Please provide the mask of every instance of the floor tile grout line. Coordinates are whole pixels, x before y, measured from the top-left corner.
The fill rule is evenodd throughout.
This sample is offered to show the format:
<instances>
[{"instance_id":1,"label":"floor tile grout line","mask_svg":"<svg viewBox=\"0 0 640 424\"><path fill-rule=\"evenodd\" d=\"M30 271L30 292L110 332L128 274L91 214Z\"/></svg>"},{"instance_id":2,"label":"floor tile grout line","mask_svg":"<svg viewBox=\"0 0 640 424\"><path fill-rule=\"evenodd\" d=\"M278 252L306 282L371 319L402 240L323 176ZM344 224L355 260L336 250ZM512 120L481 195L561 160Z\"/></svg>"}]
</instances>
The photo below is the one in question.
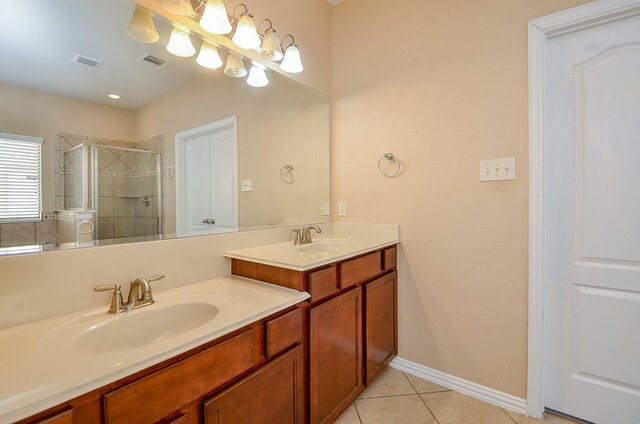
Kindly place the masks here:
<instances>
[{"instance_id":1,"label":"floor tile grout line","mask_svg":"<svg viewBox=\"0 0 640 424\"><path fill-rule=\"evenodd\" d=\"M362 420L360 416L360 414L357 407L355 400L352 403L356 412L358 419L358 421L361 423L359 424L363 424Z\"/></svg>"},{"instance_id":2,"label":"floor tile grout line","mask_svg":"<svg viewBox=\"0 0 640 424\"><path fill-rule=\"evenodd\" d=\"M500 408L508 418L509 417L514 423L519 424L512 416L508 413L507 412L504 408Z\"/></svg>"},{"instance_id":3,"label":"floor tile grout line","mask_svg":"<svg viewBox=\"0 0 640 424\"><path fill-rule=\"evenodd\" d=\"M438 424L440 424L439 421L436 416L433 412L429 407L426 402L411 381L407 376L405 372L402 372L404 376L415 391L421 401L425 406L436 422Z\"/></svg>"}]
</instances>

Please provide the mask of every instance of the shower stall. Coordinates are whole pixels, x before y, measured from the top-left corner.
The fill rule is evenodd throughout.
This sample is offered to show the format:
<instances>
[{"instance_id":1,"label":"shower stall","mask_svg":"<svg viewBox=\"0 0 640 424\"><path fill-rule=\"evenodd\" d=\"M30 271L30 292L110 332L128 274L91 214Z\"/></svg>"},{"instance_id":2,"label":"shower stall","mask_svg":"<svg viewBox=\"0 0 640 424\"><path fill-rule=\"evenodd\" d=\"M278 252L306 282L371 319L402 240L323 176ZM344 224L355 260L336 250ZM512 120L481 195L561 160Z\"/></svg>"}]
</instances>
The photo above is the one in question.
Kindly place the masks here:
<instances>
[{"instance_id":1,"label":"shower stall","mask_svg":"<svg viewBox=\"0 0 640 424\"><path fill-rule=\"evenodd\" d=\"M81 143L64 153L64 209L76 211L95 211L96 215L94 220L93 237L98 240L122 238L161 236L163 229L161 154L137 149L96 144Z\"/></svg>"}]
</instances>

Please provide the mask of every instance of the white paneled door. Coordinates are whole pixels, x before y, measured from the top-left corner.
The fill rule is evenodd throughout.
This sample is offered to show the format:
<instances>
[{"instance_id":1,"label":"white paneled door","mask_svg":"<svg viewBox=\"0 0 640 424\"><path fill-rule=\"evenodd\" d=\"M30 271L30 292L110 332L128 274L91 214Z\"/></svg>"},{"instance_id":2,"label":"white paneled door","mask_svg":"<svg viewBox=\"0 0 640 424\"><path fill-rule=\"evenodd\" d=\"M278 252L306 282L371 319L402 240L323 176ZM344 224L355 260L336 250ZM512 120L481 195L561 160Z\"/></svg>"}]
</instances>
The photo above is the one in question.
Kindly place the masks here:
<instances>
[{"instance_id":1,"label":"white paneled door","mask_svg":"<svg viewBox=\"0 0 640 424\"><path fill-rule=\"evenodd\" d=\"M177 135L177 193L179 200L177 206L177 223L178 233L184 235L198 235L232 231L237 229L237 198L236 194L237 166L236 128L235 118L221 121L191 130Z\"/></svg>"},{"instance_id":2,"label":"white paneled door","mask_svg":"<svg viewBox=\"0 0 640 424\"><path fill-rule=\"evenodd\" d=\"M640 18L637 14L554 37L548 43L546 70L547 78L545 177L546 207L545 261L546 265L544 398L546 407L596 423L640 424Z\"/></svg>"}]
</instances>

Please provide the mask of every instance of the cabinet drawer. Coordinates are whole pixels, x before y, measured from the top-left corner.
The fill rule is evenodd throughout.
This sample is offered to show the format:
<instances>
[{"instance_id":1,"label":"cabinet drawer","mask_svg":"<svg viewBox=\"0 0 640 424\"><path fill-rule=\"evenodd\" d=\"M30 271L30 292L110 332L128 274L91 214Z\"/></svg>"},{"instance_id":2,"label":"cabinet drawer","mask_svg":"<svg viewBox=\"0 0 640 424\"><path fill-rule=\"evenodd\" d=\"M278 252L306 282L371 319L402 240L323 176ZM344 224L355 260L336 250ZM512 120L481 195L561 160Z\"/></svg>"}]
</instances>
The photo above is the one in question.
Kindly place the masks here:
<instances>
[{"instance_id":1,"label":"cabinet drawer","mask_svg":"<svg viewBox=\"0 0 640 424\"><path fill-rule=\"evenodd\" d=\"M109 393L104 396L105 422L110 423L130 423L134 417L137 423L154 422L166 416L192 401L236 377L256 365L259 357L256 353L256 329L252 328L243 333L149 376Z\"/></svg>"},{"instance_id":2,"label":"cabinet drawer","mask_svg":"<svg viewBox=\"0 0 640 424\"><path fill-rule=\"evenodd\" d=\"M383 250L383 267L384 271L391 270L397 268L397 247L393 245L393 247Z\"/></svg>"},{"instance_id":3,"label":"cabinet drawer","mask_svg":"<svg viewBox=\"0 0 640 424\"><path fill-rule=\"evenodd\" d=\"M48 417L36 422L38 424L73 424L73 409L68 409L60 413Z\"/></svg>"},{"instance_id":4,"label":"cabinet drawer","mask_svg":"<svg viewBox=\"0 0 640 424\"><path fill-rule=\"evenodd\" d=\"M284 315L269 321L265 323L266 333L266 351L267 357L272 357L287 348L299 342L301 342L304 334L303 321L303 310L299 308Z\"/></svg>"},{"instance_id":5,"label":"cabinet drawer","mask_svg":"<svg viewBox=\"0 0 640 424\"><path fill-rule=\"evenodd\" d=\"M309 292L311 296L311 301L314 302L329 296L339 291L337 279L337 268L334 266L310 273L308 275L308 282Z\"/></svg>"},{"instance_id":6,"label":"cabinet drawer","mask_svg":"<svg viewBox=\"0 0 640 424\"><path fill-rule=\"evenodd\" d=\"M377 251L361 257L345 262L340 265L340 272L341 276L340 287L343 289L350 286L379 274L382 270L381 263L381 252Z\"/></svg>"}]
</instances>

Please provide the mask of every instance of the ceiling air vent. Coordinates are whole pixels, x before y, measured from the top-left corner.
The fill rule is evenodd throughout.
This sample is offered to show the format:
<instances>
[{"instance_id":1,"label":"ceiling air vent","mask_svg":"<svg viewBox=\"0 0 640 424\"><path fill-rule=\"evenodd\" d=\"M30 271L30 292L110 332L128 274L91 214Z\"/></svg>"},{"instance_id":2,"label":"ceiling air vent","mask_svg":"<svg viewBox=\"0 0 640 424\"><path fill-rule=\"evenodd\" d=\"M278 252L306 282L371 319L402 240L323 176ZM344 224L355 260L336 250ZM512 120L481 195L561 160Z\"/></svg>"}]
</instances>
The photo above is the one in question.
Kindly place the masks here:
<instances>
[{"instance_id":1,"label":"ceiling air vent","mask_svg":"<svg viewBox=\"0 0 640 424\"><path fill-rule=\"evenodd\" d=\"M139 61L141 61L146 62L158 67L162 67L166 65L168 61L159 57L150 54L146 54L140 58Z\"/></svg>"},{"instance_id":2,"label":"ceiling air vent","mask_svg":"<svg viewBox=\"0 0 640 424\"><path fill-rule=\"evenodd\" d=\"M81 64L89 66L94 68L98 68L103 62L103 61L95 59L79 54L78 54L74 57L73 61Z\"/></svg>"}]
</instances>

